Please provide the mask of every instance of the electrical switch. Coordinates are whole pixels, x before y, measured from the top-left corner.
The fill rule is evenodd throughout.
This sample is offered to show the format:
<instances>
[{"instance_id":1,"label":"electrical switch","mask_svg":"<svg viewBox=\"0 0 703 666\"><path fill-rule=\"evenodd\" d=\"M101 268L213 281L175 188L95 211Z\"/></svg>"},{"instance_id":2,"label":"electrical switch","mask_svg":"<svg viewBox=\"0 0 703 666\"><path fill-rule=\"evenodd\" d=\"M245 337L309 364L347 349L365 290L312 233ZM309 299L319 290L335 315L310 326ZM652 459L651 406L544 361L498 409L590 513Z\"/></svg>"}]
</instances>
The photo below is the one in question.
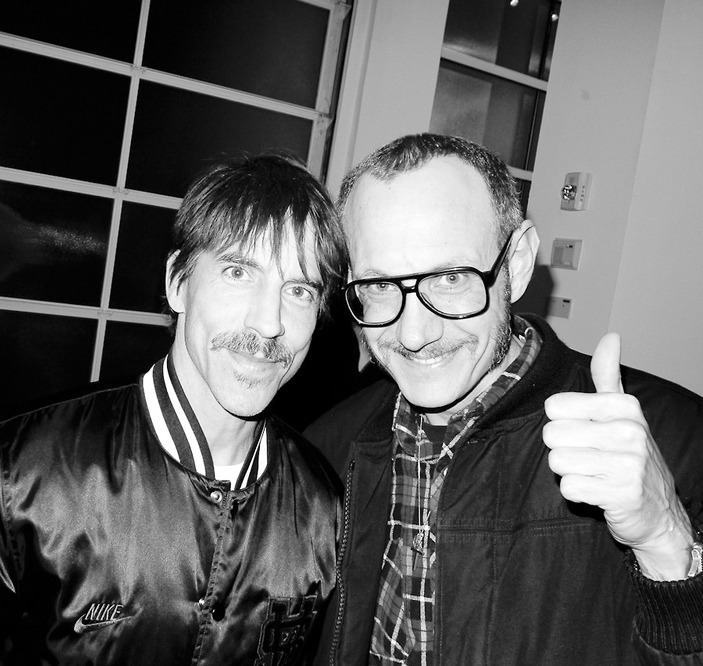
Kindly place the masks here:
<instances>
[{"instance_id":1,"label":"electrical switch","mask_svg":"<svg viewBox=\"0 0 703 666\"><path fill-rule=\"evenodd\" d=\"M562 268L572 270L577 270L579 263L582 245L582 240L556 238L553 242L551 258L551 267Z\"/></svg>"}]
</instances>

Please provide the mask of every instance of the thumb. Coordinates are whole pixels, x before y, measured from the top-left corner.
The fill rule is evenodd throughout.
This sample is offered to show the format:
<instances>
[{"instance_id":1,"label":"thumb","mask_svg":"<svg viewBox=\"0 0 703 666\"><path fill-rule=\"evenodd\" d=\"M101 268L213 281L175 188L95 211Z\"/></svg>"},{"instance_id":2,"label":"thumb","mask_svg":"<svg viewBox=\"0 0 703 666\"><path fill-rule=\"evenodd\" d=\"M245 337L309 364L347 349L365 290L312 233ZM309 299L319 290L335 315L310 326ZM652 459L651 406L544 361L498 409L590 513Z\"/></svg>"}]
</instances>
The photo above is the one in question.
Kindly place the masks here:
<instances>
[{"instance_id":1,"label":"thumb","mask_svg":"<svg viewBox=\"0 0 703 666\"><path fill-rule=\"evenodd\" d=\"M597 392L623 393L620 371L621 345L620 336L616 333L607 333L600 341L593 355L591 362L591 374Z\"/></svg>"}]
</instances>

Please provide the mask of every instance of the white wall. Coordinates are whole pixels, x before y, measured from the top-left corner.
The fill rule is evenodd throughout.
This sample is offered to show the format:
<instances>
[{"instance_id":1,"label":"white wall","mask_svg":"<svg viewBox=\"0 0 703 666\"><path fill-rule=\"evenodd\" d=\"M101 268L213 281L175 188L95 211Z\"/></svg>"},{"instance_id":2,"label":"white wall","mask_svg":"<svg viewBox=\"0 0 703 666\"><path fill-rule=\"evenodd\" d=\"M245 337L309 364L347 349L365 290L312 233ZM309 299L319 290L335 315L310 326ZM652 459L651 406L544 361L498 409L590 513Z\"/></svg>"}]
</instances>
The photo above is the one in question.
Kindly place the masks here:
<instances>
[{"instance_id":1,"label":"white wall","mask_svg":"<svg viewBox=\"0 0 703 666\"><path fill-rule=\"evenodd\" d=\"M697 359L693 336L703 324L703 310L694 288L703 282L703 268L694 255L703 244L703 216L689 193L703 155L703 77L699 71L703 58L703 4L698 0L564 0L528 212L536 222L543 242L539 263L549 265L552 241L555 237L584 239L580 270L549 269L553 295L572 298L572 313L570 319L548 318L562 339L575 348L590 353L606 330L617 330L623 336L623 363L648 370L703 393L703 361ZM589 171L594 175L589 210L573 214L559 210L559 193L566 172Z\"/></svg>"},{"instance_id":2,"label":"white wall","mask_svg":"<svg viewBox=\"0 0 703 666\"><path fill-rule=\"evenodd\" d=\"M699 347L703 330L703 207L699 194L703 177L703 5L700 0L666 0L646 117L624 245L611 316L611 328L622 333L625 342L624 361L677 381L703 395L703 353Z\"/></svg>"},{"instance_id":3,"label":"white wall","mask_svg":"<svg viewBox=\"0 0 703 666\"><path fill-rule=\"evenodd\" d=\"M572 299L570 319L550 317L549 321L563 340L581 351L592 352L598 340L609 329L612 300L616 289L620 261L631 203L663 8L663 0L563 0L527 215L535 221L542 241L538 263L549 266L553 239L558 238L583 239L579 270L549 269L553 295ZM560 195L566 173L583 170L592 173L591 194L587 210L578 212L560 210Z\"/></svg>"}]
</instances>

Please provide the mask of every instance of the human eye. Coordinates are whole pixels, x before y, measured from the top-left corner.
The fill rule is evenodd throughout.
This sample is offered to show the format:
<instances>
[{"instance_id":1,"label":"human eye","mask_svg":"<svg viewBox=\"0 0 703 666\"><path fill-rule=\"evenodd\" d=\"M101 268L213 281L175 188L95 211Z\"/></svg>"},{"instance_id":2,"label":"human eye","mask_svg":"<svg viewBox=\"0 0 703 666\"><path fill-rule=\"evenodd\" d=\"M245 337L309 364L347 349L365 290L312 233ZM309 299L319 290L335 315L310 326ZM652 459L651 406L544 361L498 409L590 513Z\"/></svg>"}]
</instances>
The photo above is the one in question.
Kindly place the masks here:
<instances>
[{"instance_id":1,"label":"human eye","mask_svg":"<svg viewBox=\"0 0 703 666\"><path fill-rule=\"evenodd\" d=\"M319 290L313 285L299 283L298 283L287 286L286 292L293 300L302 304L308 304L317 303L319 299Z\"/></svg>"},{"instance_id":2,"label":"human eye","mask_svg":"<svg viewBox=\"0 0 703 666\"><path fill-rule=\"evenodd\" d=\"M393 297L397 290L396 286L392 282L388 282L379 280L362 283L358 286L358 289L360 296L374 300L380 300Z\"/></svg>"},{"instance_id":3,"label":"human eye","mask_svg":"<svg viewBox=\"0 0 703 666\"><path fill-rule=\"evenodd\" d=\"M229 264L223 268L223 274L229 282L240 283L250 281L253 279L250 267L243 264Z\"/></svg>"},{"instance_id":4,"label":"human eye","mask_svg":"<svg viewBox=\"0 0 703 666\"><path fill-rule=\"evenodd\" d=\"M457 270L433 276L429 280L429 285L432 290L437 292L454 293L458 293L473 289L476 285L475 275L468 271L461 271Z\"/></svg>"}]
</instances>

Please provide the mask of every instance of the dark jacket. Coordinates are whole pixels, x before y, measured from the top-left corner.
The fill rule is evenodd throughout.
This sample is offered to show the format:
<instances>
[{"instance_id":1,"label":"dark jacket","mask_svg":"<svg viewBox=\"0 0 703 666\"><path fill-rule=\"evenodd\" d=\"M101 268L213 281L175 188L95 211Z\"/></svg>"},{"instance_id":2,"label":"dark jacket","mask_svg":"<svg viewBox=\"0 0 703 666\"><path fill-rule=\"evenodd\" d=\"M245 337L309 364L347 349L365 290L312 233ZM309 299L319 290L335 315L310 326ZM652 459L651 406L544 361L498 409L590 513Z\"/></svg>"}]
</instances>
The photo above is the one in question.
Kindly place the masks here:
<instances>
[{"instance_id":1,"label":"dark jacket","mask_svg":"<svg viewBox=\"0 0 703 666\"><path fill-rule=\"evenodd\" d=\"M634 664L703 663L703 576L679 582L656 583L636 573L610 535L598 508L566 502L559 492L558 479L547 465L548 448L542 443L545 398L560 391L593 391L588 357L566 348L543 321L530 317L545 341L530 371L482 419L476 433L456 451L442 488L437 518L434 662L436 666L515 664L612 666ZM320 662L348 666L367 663L383 550L387 541L392 460L392 412L398 388L389 381L379 382L330 411L307 430L306 435L321 448L346 483L340 578L326 622ZM623 369L624 389L638 397L655 438L676 479L681 498L694 520L703 520L703 399L682 388L641 372Z\"/></svg>"},{"instance_id":2,"label":"dark jacket","mask_svg":"<svg viewBox=\"0 0 703 666\"><path fill-rule=\"evenodd\" d=\"M205 477L182 465L164 452L149 422L139 385L133 385L54 405L0 424L0 664L130 665L243 664L298 664L312 645L306 642L334 586L335 543L339 505L332 474L328 476L317 452L278 422L267 420L269 463L259 480L238 491L230 491L230 484Z\"/></svg>"}]
</instances>

